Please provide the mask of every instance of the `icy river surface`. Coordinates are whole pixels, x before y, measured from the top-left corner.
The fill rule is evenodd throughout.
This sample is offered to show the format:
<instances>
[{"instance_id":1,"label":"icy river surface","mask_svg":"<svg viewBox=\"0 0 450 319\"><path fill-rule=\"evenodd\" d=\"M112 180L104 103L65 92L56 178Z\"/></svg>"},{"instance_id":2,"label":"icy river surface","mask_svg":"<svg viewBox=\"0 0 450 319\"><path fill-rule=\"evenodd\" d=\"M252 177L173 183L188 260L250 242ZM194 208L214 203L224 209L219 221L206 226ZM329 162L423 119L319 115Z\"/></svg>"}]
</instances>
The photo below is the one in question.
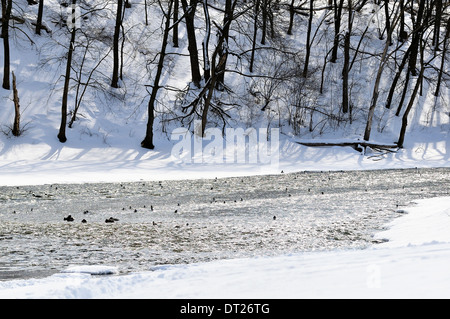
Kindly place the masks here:
<instances>
[{"instance_id":1,"label":"icy river surface","mask_svg":"<svg viewBox=\"0 0 450 319\"><path fill-rule=\"evenodd\" d=\"M426 169L326 172L303 172L279 175L197 180L87 184L59 184L36 186L0 187L0 280L46 276L63 270L71 265L101 265L116 266L121 274L149 269L156 265L208 261L216 259L269 255L341 248L363 248L377 243L372 236L385 227L386 223L402 214L402 207L411 204L415 199L450 195L450 168Z\"/></svg>"}]
</instances>

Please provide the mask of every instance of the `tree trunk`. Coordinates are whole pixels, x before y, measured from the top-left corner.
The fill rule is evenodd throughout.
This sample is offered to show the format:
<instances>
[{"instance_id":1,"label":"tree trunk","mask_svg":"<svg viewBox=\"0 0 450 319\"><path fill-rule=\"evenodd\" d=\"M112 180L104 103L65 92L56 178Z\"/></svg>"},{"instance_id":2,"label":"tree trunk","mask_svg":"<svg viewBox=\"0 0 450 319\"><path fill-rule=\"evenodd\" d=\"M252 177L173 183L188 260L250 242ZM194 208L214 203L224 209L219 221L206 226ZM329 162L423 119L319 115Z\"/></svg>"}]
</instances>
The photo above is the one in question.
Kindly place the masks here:
<instances>
[{"instance_id":1,"label":"tree trunk","mask_svg":"<svg viewBox=\"0 0 450 319\"><path fill-rule=\"evenodd\" d=\"M440 88L442 76L443 74L445 62L445 57L447 52L448 46L448 40L450 36L450 18L449 18L447 23L446 32L443 45L442 56L440 68L439 72L438 77L436 88L434 95L437 96L438 96Z\"/></svg>"},{"instance_id":2,"label":"tree trunk","mask_svg":"<svg viewBox=\"0 0 450 319\"><path fill-rule=\"evenodd\" d=\"M343 90L342 95L343 93L342 104L342 110L344 114L348 113L349 109L349 96L348 81L349 75L350 53L350 38L352 30L352 4L351 0L348 0L348 9L349 13L348 22L348 27L346 31L344 42L344 64L342 73L343 81Z\"/></svg>"},{"instance_id":3,"label":"tree trunk","mask_svg":"<svg viewBox=\"0 0 450 319\"><path fill-rule=\"evenodd\" d=\"M412 108L416 96L422 80L424 71L424 65L422 64L419 75L412 94L410 100L404 113L402 119L402 124L399 137L397 144L399 148L403 148L407 125L408 125L408 116Z\"/></svg>"},{"instance_id":4,"label":"tree trunk","mask_svg":"<svg viewBox=\"0 0 450 319\"><path fill-rule=\"evenodd\" d=\"M192 81L196 87L200 87L201 77L199 65L198 51L197 46L195 30L194 20L197 2L197 0L191 0L189 7L186 0L181 0L182 5L185 16L186 30L188 38L188 48L190 59Z\"/></svg>"},{"instance_id":5,"label":"tree trunk","mask_svg":"<svg viewBox=\"0 0 450 319\"><path fill-rule=\"evenodd\" d=\"M436 52L439 48L440 28L441 21L442 15L442 0L436 0L434 1L436 10L435 17L433 40L434 51Z\"/></svg>"},{"instance_id":6,"label":"tree trunk","mask_svg":"<svg viewBox=\"0 0 450 319\"><path fill-rule=\"evenodd\" d=\"M261 40L261 44L264 45L265 45L266 40L267 26L267 14L268 10L267 9L268 5L268 1L271 1L269 0L262 0L262 23L261 30L262 28Z\"/></svg>"},{"instance_id":7,"label":"tree trunk","mask_svg":"<svg viewBox=\"0 0 450 319\"><path fill-rule=\"evenodd\" d=\"M254 58L255 54L256 44L257 33L258 25L258 17L260 4L260 0L256 0L254 14L253 36L252 44L252 48L250 62L249 70L252 74L253 70ZM293 1L295 0L291 0Z\"/></svg>"},{"instance_id":8,"label":"tree trunk","mask_svg":"<svg viewBox=\"0 0 450 319\"><path fill-rule=\"evenodd\" d=\"M330 61L330 62L335 63L337 59L337 52L339 44L339 34L341 21L341 17L343 4L344 0L340 0L339 5L337 4L336 0L334 0L334 15L335 33L333 46L332 55Z\"/></svg>"},{"instance_id":9,"label":"tree trunk","mask_svg":"<svg viewBox=\"0 0 450 319\"><path fill-rule=\"evenodd\" d=\"M15 116L13 126L12 134L16 137L20 135L20 109L18 93L16 85L16 78L14 72L12 72L13 84L13 98L15 109Z\"/></svg>"},{"instance_id":10,"label":"tree trunk","mask_svg":"<svg viewBox=\"0 0 450 319\"><path fill-rule=\"evenodd\" d=\"M125 5L125 6L123 9L123 13L120 24L120 27L122 35L121 47L120 54L120 73L119 77L123 82L123 77L124 59L124 47L126 38L125 36L125 32L123 24L123 22L125 15L126 8L130 8Z\"/></svg>"},{"instance_id":11,"label":"tree trunk","mask_svg":"<svg viewBox=\"0 0 450 319\"><path fill-rule=\"evenodd\" d=\"M369 141L370 137L373 117L377 103L379 92L379 86L383 70L387 62L387 53L391 42L392 32L392 28L390 33L388 33L387 39L385 45L381 58L377 73L377 74L372 95L371 103L369 109L368 115L368 119L366 125L364 136L364 141Z\"/></svg>"},{"instance_id":12,"label":"tree trunk","mask_svg":"<svg viewBox=\"0 0 450 319\"><path fill-rule=\"evenodd\" d=\"M384 0L385 19L386 20L385 27L386 34L389 34L390 32L391 27L390 24L389 5L389 0ZM392 40L390 44L391 46L392 44Z\"/></svg>"},{"instance_id":13,"label":"tree trunk","mask_svg":"<svg viewBox=\"0 0 450 319\"><path fill-rule=\"evenodd\" d=\"M311 47L311 34L313 15L313 0L310 0L310 6L308 24L307 34L306 47L306 51L304 68L302 73L302 77L306 78L307 76L309 64L310 55Z\"/></svg>"},{"instance_id":14,"label":"tree trunk","mask_svg":"<svg viewBox=\"0 0 450 319\"><path fill-rule=\"evenodd\" d=\"M148 26L148 7L147 0L144 0L144 4L145 16L145 25Z\"/></svg>"},{"instance_id":15,"label":"tree trunk","mask_svg":"<svg viewBox=\"0 0 450 319\"><path fill-rule=\"evenodd\" d=\"M170 29L170 18L173 4L174 0L170 0L168 6L168 10L165 16L165 26L159 58L157 69L148 106L148 121L146 131L146 135L144 139L141 143L141 147L149 149L154 149L153 138L153 132L154 114L155 104L159 88L159 83L164 65L164 60L166 53L166 46L167 46Z\"/></svg>"},{"instance_id":16,"label":"tree trunk","mask_svg":"<svg viewBox=\"0 0 450 319\"><path fill-rule=\"evenodd\" d=\"M289 26L287 32L288 35L292 35L292 31L293 27L295 13L294 6L295 0L291 0L291 2L289 6L289 15L290 13Z\"/></svg>"},{"instance_id":17,"label":"tree trunk","mask_svg":"<svg viewBox=\"0 0 450 319\"><path fill-rule=\"evenodd\" d=\"M66 68L64 85L62 102L61 115L61 123L58 135L57 137L61 143L65 143L67 140L66 135L67 113L68 95L70 79L71 67L73 53L74 49L76 32L75 21L75 10L76 0L72 0L72 26L71 37L68 54Z\"/></svg>"},{"instance_id":18,"label":"tree trunk","mask_svg":"<svg viewBox=\"0 0 450 319\"><path fill-rule=\"evenodd\" d=\"M36 33L37 35L41 35L42 22L43 14L44 0L39 0L38 14L37 18L36 27Z\"/></svg>"},{"instance_id":19,"label":"tree trunk","mask_svg":"<svg viewBox=\"0 0 450 319\"><path fill-rule=\"evenodd\" d=\"M419 47L419 43L422 37L423 26L422 23L424 11L425 4L426 0L420 0L419 5L416 22L414 24L414 28L413 37L411 43L411 47L412 47L410 56L409 61L408 70L413 76L417 75L416 65Z\"/></svg>"},{"instance_id":20,"label":"tree trunk","mask_svg":"<svg viewBox=\"0 0 450 319\"><path fill-rule=\"evenodd\" d=\"M179 4L179 0L174 0L173 19L174 27L173 25L172 36L173 47L177 47L179 46L178 31L178 22L177 24L178 18Z\"/></svg>"},{"instance_id":21,"label":"tree trunk","mask_svg":"<svg viewBox=\"0 0 450 319\"><path fill-rule=\"evenodd\" d=\"M411 73L408 71L407 71L405 79L405 83L403 85L403 89L401 98L395 114L397 116L399 116L405 99L406 97L406 95L410 88L409 87L409 82Z\"/></svg>"},{"instance_id":22,"label":"tree trunk","mask_svg":"<svg viewBox=\"0 0 450 319\"><path fill-rule=\"evenodd\" d=\"M388 95L387 100L385 107L388 109L390 109L392 101L393 95L397 86L397 83L405 66L409 56L410 50L411 52L411 47L408 47L407 51L405 52L396 74L391 85L391 87Z\"/></svg>"},{"instance_id":23,"label":"tree trunk","mask_svg":"<svg viewBox=\"0 0 450 319\"><path fill-rule=\"evenodd\" d=\"M219 47L218 55L219 57L219 61L222 61L222 63L218 63L216 73L218 73L218 77L216 83L216 87L219 91L223 90L224 84L224 80L225 70L228 54L228 45L229 31L231 23L233 19L234 9L237 3L237 0L226 0L225 6L225 10L223 23L222 34L221 36L223 39L222 43Z\"/></svg>"},{"instance_id":24,"label":"tree trunk","mask_svg":"<svg viewBox=\"0 0 450 319\"><path fill-rule=\"evenodd\" d=\"M207 4L207 0L203 0L203 6L205 17L205 23L206 29L205 36L202 42L203 51L204 67L203 66L204 72L204 79L205 83L209 80L211 72L210 67L210 62L208 50L209 50L210 28L210 21L209 12Z\"/></svg>"},{"instance_id":25,"label":"tree trunk","mask_svg":"<svg viewBox=\"0 0 450 319\"><path fill-rule=\"evenodd\" d=\"M404 4L404 0L400 0L399 2L400 10L400 20L399 33L398 37L400 42L403 42L407 40L407 33L405 30L405 23L404 19L405 11Z\"/></svg>"},{"instance_id":26,"label":"tree trunk","mask_svg":"<svg viewBox=\"0 0 450 319\"><path fill-rule=\"evenodd\" d=\"M2 0L2 35L4 46L4 57L3 82L2 87L7 90L10 90L10 58L9 35L9 22L11 14L12 6L12 0Z\"/></svg>"},{"instance_id":27,"label":"tree trunk","mask_svg":"<svg viewBox=\"0 0 450 319\"><path fill-rule=\"evenodd\" d=\"M113 73L112 78L111 87L116 88L118 88L119 72L119 41L121 24L122 18L122 14L123 0L117 0L117 7L115 27L113 42Z\"/></svg>"},{"instance_id":28,"label":"tree trunk","mask_svg":"<svg viewBox=\"0 0 450 319\"><path fill-rule=\"evenodd\" d=\"M219 58L218 65L212 64L211 77L207 85L208 93L205 99L204 108L203 106L201 122L202 123L201 128L201 136L203 137L205 133L209 108L213 94L214 90L216 87L216 83L221 74L219 70L222 70L222 66L223 66L226 60L226 55L223 55ZM222 34L219 39L216 49L213 54L212 61L215 61L218 54L220 54L221 49L220 49L223 44L224 40L224 34Z\"/></svg>"}]
</instances>

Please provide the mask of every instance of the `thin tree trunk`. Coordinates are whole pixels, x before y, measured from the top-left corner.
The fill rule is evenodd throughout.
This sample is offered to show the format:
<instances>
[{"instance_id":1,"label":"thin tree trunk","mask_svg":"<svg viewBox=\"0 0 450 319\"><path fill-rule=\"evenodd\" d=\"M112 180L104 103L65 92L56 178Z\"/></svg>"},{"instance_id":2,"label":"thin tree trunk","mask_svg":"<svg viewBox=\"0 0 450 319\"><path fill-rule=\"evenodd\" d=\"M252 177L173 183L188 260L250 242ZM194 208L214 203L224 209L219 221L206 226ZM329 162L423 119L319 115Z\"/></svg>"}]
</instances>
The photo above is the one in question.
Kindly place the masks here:
<instances>
[{"instance_id":1,"label":"thin tree trunk","mask_svg":"<svg viewBox=\"0 0 450 319\"><path fill-rule=\"evenodd\" d=\"M13 98L15 109L15 116L13 126L12 134L16 137L20 135L20 107L18 93L16 85L16 77L14 73L15 72L12 72L13 84Z\"/></svg>"},{"instance_id":2,"label":"thin tree trunk","mask_svg":"<svg viewBox=\"0 0 450 319\"><path fill-rule=\"evenodd\" d=\"M208 83L208 93L205 99L204 108L203 106L202 114L201 123L202 121L201 130L201 136L204 137L207 122L207 118L211 101L216 84L218 78L219 78L223 68L222 67L226 61L226 55L222 55L219 60L217 65L213 64L212 67L212 72L211 77ZM216 49L213 54L212 61L215 61L218 54L220 54L220 48L224 42L224 34L222 34L219 39Z\"/></svg>"},{"instance_id":3,"label":"thin tree trunk","mask_svg":"<svg viewBox=\"0 0 450 319\"><path fill-rule=\"evenodd\" d=\"M392 31L395 27L398 20L396 17L394 20L393 26L391 29L390 33L388 33L384 49L383 51L378 69L376 78L372 95L371 103L369 108L368 117L364 134L364 140L369 142L371 131L373 118L379 94L379 86L382 74L385 66L387 62L388 53L388 49L391 43Z\"/></svg>"},{"instance_id":4,"label":"thin tree trunk","mask_svg":"<svg viewBox=\"0 0 450 319\"><path fill-rule=\"evenodd\" d=\"M408 71L407 71L404 84L403 85L403 89L401 98L395 114L397 116L399 116L405 99L406 98L406 94L409 90L409 82L411 73Z\"/></svg>"},{"instance_id":5,"label":"thin tree trunk","mask_svg":"<svg viewBox=\"0 0 450 319\"><path fill-rule=\"evenodd\" d=\"M390 27L391 29L390 23L389 6L389 0L384 0L385 19L386 20L385 24L385 28L386 34L389 34L390 32ZM390 44L392 45L392 41Z\"/></svg>"},{"instance_id":6,"label":"thin tree trunk","mask_svg":"<svg viewBox=\"0 0 450 319\"><path fill-rule=\"evenodd\" d=\"M166 50L170 29L170 18L173 4L174 0L170 0L168 6L168 10L165 16L165 26L159 58L157 69L148 106L148 119L146 131L146 135L144 139L141 143L141 147L149 149L154 149L153 138L153 134L154 114L155 104L159 88L159 83L164 65L164 59L166 54Z\"/></svg>"},{"instance_id":7,"label":"thin tree trunk","mask_svg":"<svg viewBox=\"0 0 450 319\"><path fill-rule=\"evenodd\" d=\"M145 25L148 26L148 7L147 0L144 0L144 4L145 16Z\"/></svg>"},{"instance_id":8,"label":"thin tree trunk","mask_svg":"<svg viewBox=\"0 0 450 319\"><path fill-rule=\"evenodd\" d=\"M349 92L348 85L350 57L350 37L352 30L352 4L351 0L348 0L348 9L349 13L348 22L348 27L346 31L344 42L344 64L342 73L343 81L343 91L342 106L342 110L344 114L348 113L349 109Z\"/></svg>"},{"instance_id":9,"label":"thin tree trunk","mask_svg":"<svg viewBox=\"0 0 450 319\"><path fill-rule=\"evenodd\" d=\"M173 47L177 47L179 46L178 31L178 22L177 24L178 18L179 4L179 0L174 0L173 19L174 27L173 25L172 37Z\"/></svg>"},{"instance_id":10,"label":"thin tree trunk","mask_svg":"<svg viewBox=\"0 0 450 319\"><path fill-rule=\"evenodd\" d=\"M199 65L198 51L197 48L195 29L194 20L197 0L191 0L189 7L186 0L181 0L182 5L185 16L186 30L188 38L188 48L190 59L192 81L196 87L200 87L201 77Z\"/></svg>"},{"instance_id":11,"label":"thin tree trunk","mask_svg":"<svg viewBox=\"0 0 450 319\"><path fill-rule=\"evenodd\" d=\"M37 18L36 27L36 33L37 35L41 35L42 23L43 14L44 0L39 0L38 14Z\"/></svg>"},{"instance_id":12,"label":"thin tree trunk","mask_svg":"<svg viewBox=\"0 0 450 319\"><path fill-rule=\"evenodd\" d=\"M261 30L262 28L261 40L261 44L264 45L265 45L266 40L267 24L267 11L268 1L270 0L262 0L262 25Z\"/></svg>"},{"instance_id":13,"label":"thin tree trunk","mask_svg":"<svg viewBox=\"0 0 450 319\"><path fill-rule=\"evenodd\" d=\"M405 52L396 74L391 85L391 87L388 95L387 100L385 107L388 109L390 109L392 102L393 95L397 86L398 81L405 66L407 61L408 61L409 54L411 50L411 47L408 47L407 51Z\"/></svg>"},{"instance_id":14,"label":"thin tree trunk","mask_svg":"<svg viewBox=\"0 0 450 319\"><path fill-rule=\"evenodd\" d=\"M399 137L397 144L399 148L403 148L406 131L406 130L408 123L408 116L411 110L414 103L415 98L419 89L423 77L424 69L424 65L422 64L420 71L419 76L417 80L412 94L410 100L404 113L402 119L402 124Z\"/></svg>"},{"instance_id":15,"label":"thin tree trunk","mask_svg":"<svg viewBox=\"0 0 450 319\"><path fill-rule=\"evenodd\" d=\"M447 52L448 46L448 40L450 36L450 18L449 18L447 23L446 32L443 45L442 56L440 68L438 76L438 79L436 89L434 95L437 96L438 96L440 88L441 82L442 77L445 63L445 57Z\"/></svg>"},{"instance_id":16,"label":"thin tree trunk","mask_svg":"<svg viewBox=\"0 0 450 319\"><path fill-rule=\"evenodd\" d=\"M256 44L257 33L258 25L258 17L260 4L260 0L256 0L254 14L253 36L252 43L252 48L250 62L249 70L252 74L253 70L253 67L255 54ZM295 0L291 0L293 1Z\"/></svg>"},{"instance_id":17,"label":"thin tree trunk","mask_svg":"<svg viewBox=\"0 0 450 319\"><path fill-rule=\"evenodd\" d=\"M61 143L65 143L67 140L66 135L67 113L68 95L70 79L71 67L73 53L74 49L76 32L75 19L75 10L76 0L72 0L72 26L71 37L68 54L66 68L64 85L62 102L61 115L61 123L58 135L57 137Z\"/></svg>"},{"instance_id":18,"label":"thin tree trunk","mask_svg":"<svg viewBox=\"0 0 450 319\"><path fill-rule=\"evenodd\" d=\"M224 84L225 68L227 60L228 54L228 45L229 31L231 23L233 19L233 15L235 6L236 6L237 2L236 0L226 0L225 7L225 11L224 16L222 33L223 41L219 48L218 55L219 53L219 60L224 62L218 64L217 69L218 77L216 83L216 87L219 91L223 90Z\"/></svg>"},{"instance_id":19,"label":"thin tree trunk","mask_svg":"<svg viewBox=\"0 0 450 319\"><path fill-rule=\"evenodd\" d=\"M206 29L205 36L202 42L203 51L204 67L204 79L205 83L209 80L211 72L210 68L210 62L208 50L209 50L210 28L210 21L209 12L207 4L207 0L203 0L203 6L205 17L205 23Z\"/></svg>"},{"instance_id":20,"label":"thin tree trunk","mask_svg":"<svg viewBox=\"0 0 450 319\"><path fill-rule=\"evenodd\" d=\"M440 29L440 25L442 16L442 0L436 0L434 1L436 10L435 19L434 29L433 38L433 42L434 49L435 53L439 48Z\"/></svg>"},{"instance_id":21,"label":"thin tree trunk","mask_svg":"<svg viewBox=\"0 0 450 319\"><path fill-rule=\"evenodd\" d=\"M289 15L290 13L289 26L287 32L288 35L292 35L292 31L293 27L295 13L294 6L295 0L291 0L291 2L289 6Z\"/></svg>"},{"instance_id":22,"label":"thin tree trunk","mask_svg":"<svg viewBox=\"0 0 450 319\"><path fill-rule=\"evenodd\" d=\"M122 14L123 0L117 0L117 9L116 16L115 29L113 41L113 72L111 86L114 88L118 88L119 72L119 44L120 30L122 18Z\"/></svg>"},{"instance_id":23,"label":"thin tree trunk","mask_svg":"<svg viewBox=\"0 0 450 319\"><path fill-rule=\"evenodd\" d=\"M412 48L409 60L408 70L413 76L417 75L416 65L419 47L419 43L422 37L423 26L422 23L424 11L425 3L426 0L420 0L419 5L417 16L416 23L414 23L414 28L413 37L411 43Z\"/></svg>"},{"instance_id":24,"label":"thin tree trunk","mask_svg":"<svg viewBox=\"0 0 450 319\"><path fill-rule=\"evenodd\" d=\"M310 55L311 47L311 31L312 27L313 11L313 0L310 0L310 6L308 24L307 34L306 47L306 51L304 68L302 73L302 77L306 78L307 76L309 64Z\"/></svg>"},{"instance_id":25,"label":"thin tree trunk","mask_svg":"<svg viewBox=\"0 0 450 319\"><path fill-rule=\"evenodd\" d=\"M9 22L11 14L12 6L12 0L2 0L2 35L4 47L4 57L3 82L2 87L7 90L10 90L10 58L9 35Z\"/></svg>"},{"instance_id":26,"label":"thin tree trunk","mask_svg":"<svg viewBox=\"0 0 450 319\"><path fill-rule=\"evenodd\" d=\"M404 0L400 0L399 2L400 10L400 20L399 33L398 37L400 42L403 42L407 40L407 33L405 30L405 23L404 19L405 11L404 4Z\"/></svg>"},{"instance_id":27,"label":"thin tree trunk","mask_svg":"<svg viewBox=\"0 0 450 319\"><path fill-rule=\"evenodd\" d=\"M330 62L335 63L337 60L337 52L339 44L339 34L341 21L341 17L343 4L344 0L340 0L339 5L337 4L336 0L334 0L334 14L335 32L333 48L331 57Z\"/></svg>"}]
</instances>

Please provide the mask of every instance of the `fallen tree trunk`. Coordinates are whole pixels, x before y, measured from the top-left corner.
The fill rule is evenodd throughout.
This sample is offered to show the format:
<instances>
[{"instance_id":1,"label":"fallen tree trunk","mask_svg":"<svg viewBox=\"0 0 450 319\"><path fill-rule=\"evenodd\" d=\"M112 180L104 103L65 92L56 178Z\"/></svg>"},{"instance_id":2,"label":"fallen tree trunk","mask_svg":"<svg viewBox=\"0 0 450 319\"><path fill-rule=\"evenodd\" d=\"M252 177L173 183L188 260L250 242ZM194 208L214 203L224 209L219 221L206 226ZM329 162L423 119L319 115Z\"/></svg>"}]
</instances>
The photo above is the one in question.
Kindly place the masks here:
<instances>
[{"instance_id":1,"label":"fallen tree trunk","mask_svg":"<svg viewBox=\"0 0 450 319\"><path fill-rule=\"evenodd\" d=\"M365 151L367 147L369 147L375 150L394 152L400 148L395 144L381 144L364 141L334 142L312 142L294 141L298 144L310 147L331 147L335 146L344 147L351 147L356 150L360 152Z\"/></svg>"}]
</instances>

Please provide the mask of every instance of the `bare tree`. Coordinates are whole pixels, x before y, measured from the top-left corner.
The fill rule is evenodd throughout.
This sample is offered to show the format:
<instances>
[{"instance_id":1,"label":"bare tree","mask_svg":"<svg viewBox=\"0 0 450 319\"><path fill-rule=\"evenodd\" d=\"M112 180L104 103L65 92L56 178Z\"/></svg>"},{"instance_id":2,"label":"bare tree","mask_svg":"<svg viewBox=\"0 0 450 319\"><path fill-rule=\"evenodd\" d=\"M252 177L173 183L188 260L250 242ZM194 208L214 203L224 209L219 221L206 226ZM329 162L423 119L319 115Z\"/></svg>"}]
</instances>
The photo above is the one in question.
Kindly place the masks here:
<instances>
[{"instance_id":1,"label":"bare tree","mask_svg":"<svg viewBox=\"0 0 450 319\"><path fill-rule=\"evenodd\" d=\"M15 109L15 116L13 125L12 134L17 137L21 134L20 125L20 107L18 93L16 83L16 77L14 73L15 72L12 72L13 82L13 98Z\"/></svg>"},{"instance_id":2,"label":"bare tree","mask_svg":"<svg viewBox=\"0 0 450 319\"><path fill-rule=\"evenodd\" d=\"M313 0L310 0L309 3L310 4L309 11L308 27L307 31L306 48L305 62L303 71L302 75L305 79L306 78L308 73L309 62L311 49L311 31L312 27L313 13L314 7Z\"/></svg>"},{"instance_id":3,"label":"bare tree","mask_svg":"<svg viewBox=\"0 0 450 319\"><path fill-rule=\"evenodd\" d=\"M423 76L425 68L425 67L424 63L421 63L421 69L412 93L408 104L404 113L402 117L402 124L399 136L399 138L396 144L399 148L403 148L404 144L405 137L407 125L408 125L408 116L411 110L418 92ZM423 50L420 50L422 54L423 56Z\"/></svg>"},{"instance_id":4,"label":"bare tree","mask_svg":"<svg viewBox=\"0 0 450 319\"><path fill-rule=\"evenodd\" d=\"M447 22L446 32L444 37L442 55L439 73L435 91L434 96L438 96L441 84L442 77L444 69L445 61L446 54L448 49L448 42L450 35L450 17Z\"/></svg>"},{"instance_id":5,"label":"bare tree","mask_svg":"<svg viewBox=\"0 0 450 319\"><path fill-rule=\"evenodd\" d=\"M440 31L440 27L442 16L442 10L443 12L442 4L442 0L434 0L433 2L435 6L435 21L434 25L433 42L434 51L436 52L439 48Z\"/></svg>"},{"instance_id":6,"label":"bare tree","mask_svg":"<svg viewBox=\"0 0 450 319\"><path fill-rule=\"evenodd\" d=\"M40 35L41 33L42 26L43 10L44 4L44 0L39 0L38 14L37 18L36 27L36 34Z\"/></svg>"},{"instance_id":7,"label":"bare tree","mask_svg":"<svg viewBox=\"0 0 450 319\"><path fill-rule=\"evenodd\" d=\"M62 100L61 115L61 122L59 132L57 136L61 143L65 143L67 140L66 134L67 116L68 93L70 80L71 68L73 53L75 45L76 30L75 11L76 4L76 0L72 0L72 14L71 16L72 20L71 26L72 28L71 33L71 37L68 52L67 59L65 76L63 94Z\"/></svg>"},{"instance_id":8,"label":"bare tree","mask_svg":"<svg viewBox=\"0 0 450 319\"><path fill-rule=\"evenodd\" d=\"M343 84L342 113L349 113L349 88L348 81L349 77L350 61L350 39L352 31L353 18L352 9L353 11L352 5L352 1L348 0L348 14L349 12L348 21L348 26L345 34L344 43L344 64L342 74L343 80Z\"/></svg>"},{"instance_id":9,"label":"bare tree","mask_svg":"<svg viewBox=\"0 0 450 319\"><path fill-rule=\"evenodd\" d=\"M122 22L123 0L117 0L117 7L115 27L113 42L113 72L111 86L114 88L118 88L119 72L119 41L121 25Z\"/></svg>"},{"instance_id":10,"label":"bare tree","mask_svg":"<svg viewBox=\"0 0 450 319\"><path fill-rule=\"evenodd\" d=\"M203 69L204 71L204 79L206 83L209 80L210 76L210 65L209 52L208 54L209 48L209 42L211 30L211 24L207 0L203 0L203 6L205 18L205 34L204 38L202 42L203 55L204 65Z\"/></svg>"},{"instance_id":11,"label":"bare tree","mask_svg":"<svg viewBox=\"0 0 450 319\"><path fill-rule=\"evenodd\" d=\"M172 37L173 47L177 47L179 46L178 29L178 22L177 24L178 19L179 5L179 0L174 0L173 19L174 27L173 25Z\"/></svg>"},{"instance_id":12,"label":"bare tree","mask_svg":"<svg viewBox=\"0 0 450 319\"><path fill-rule=\"evenodd\" d=\"M141 143L141 147L149 149L154 149L155 147L153 141L153 130L155 106L157 96L160 85L159 83L163 69L165 56L166 56L166 50L170 29L170 19L174 0L169 0L167 12L163 12L165 19L165 25L161 47L159 54L159 59L150 97L148 105L148 120L146 130L146 134L144 139Z\"/></svg>"},{"instance_id":13,"label":"bare tree","mask_svg":"<svg viewBox=\"0 0 450 319\"><path fill-rule=\"evenodd\" d=\"M201 77L199 65L198 51L197 46L195 28L194 22L196 7L198 0L190 0L189 6L186 0L181 0L182 7L184 12L184 17L186 25L186 29L188 40L188 48L190 60L191 71L192 81L195 86L200 87Z\"/></svg>"},{"instance_id":14,"label":"bare tree","mask_svg":"<svg viewBox=\"0 0 450 319\"><path fill-rule=\"evenodd\" d=\"M249 66L249 71L253 73L253 66L255 57L256 41L258 26L258 17L260 5L260 0L256 0L255 3L254 10L254 14L253 33L252 43L251 56Z\"/></svg>"},{"instance_id":15,"label":"bare tree","mask_svg":"<svg viewBox=\"0 0 450 319\"><path fill-rule=\"evenodd\" d=\"M364 134L364 140L369 141L371 133L372 123L374 114L378 99L379 93L379 87L382 74L385 67L388 61L389 56L388 51L391 41L392 33L398 21L398 15L397 13L395 19L394 17L393 25L389 33L388 33L383 52L380 61L373 89L372 96L369 108L368 117Z\"/></svg>"},{"instance_id":16,"label":"bare tree","mask_svg":"<svg viewBox=\"0 0 450 319\"><path fill-rule=\"evenodd\" d=\"M12 0L2 0L2 35L4 47L4 57L3 82L2 87L7 90L10 90L10 58L9 35L9 21L11 16L12 4Z\"/></svg>"},{"instance_id":17,"label":"bare tree","mask_svg":"<svg viewBox=\"0 0 450 319\"><path fill-rule=\"evenodd\" d=\"M335 31L334 42L332 51L332 55L330 59L330 62L335 63L337 60L337 52L339 44L339 37L340 29L341 19L343 4L344 0L340 0L338 5L336 0L334 0L334 27Z\"/></svg>"},{"instance_id":18,"label":"bare tree","mask_svg":"<svg viewBox=\"0 0 450 319\"><path fill-rule=\"evenodd\" d=\"M411 50L408 67L408 71L414 76L418 75L417 74L416 64L417 60L419 45L420 40L421 42L422 36L422 32L424 28L423 20L425 5L426 0L419 0L419 6L416 20L414 24L414 29L413 36L411 42Z\"/></svg>"},{"instance_id":19,"label":"bare tree","mask_svg":"<svg viewBox=\"0 0 450 319\"><path fill-rule=\"evenodd\" d=\"M234 18L234 11L237 1L235 0L225 0L225 9L223 21L223 27L219 30L220 34L220 38L224 38L218 47L219 51L218 50L218 55L219 61L223 61L223 63L218 63L216 69L217 74L218 72L218 77L216 83L216 89L220 90L224 90L224 84L225 68L228 56L228 49L229 45L228 45L230 25ZM215 63L213 58L212 60L214 64Z\"/></svg>"}]
</instances>

